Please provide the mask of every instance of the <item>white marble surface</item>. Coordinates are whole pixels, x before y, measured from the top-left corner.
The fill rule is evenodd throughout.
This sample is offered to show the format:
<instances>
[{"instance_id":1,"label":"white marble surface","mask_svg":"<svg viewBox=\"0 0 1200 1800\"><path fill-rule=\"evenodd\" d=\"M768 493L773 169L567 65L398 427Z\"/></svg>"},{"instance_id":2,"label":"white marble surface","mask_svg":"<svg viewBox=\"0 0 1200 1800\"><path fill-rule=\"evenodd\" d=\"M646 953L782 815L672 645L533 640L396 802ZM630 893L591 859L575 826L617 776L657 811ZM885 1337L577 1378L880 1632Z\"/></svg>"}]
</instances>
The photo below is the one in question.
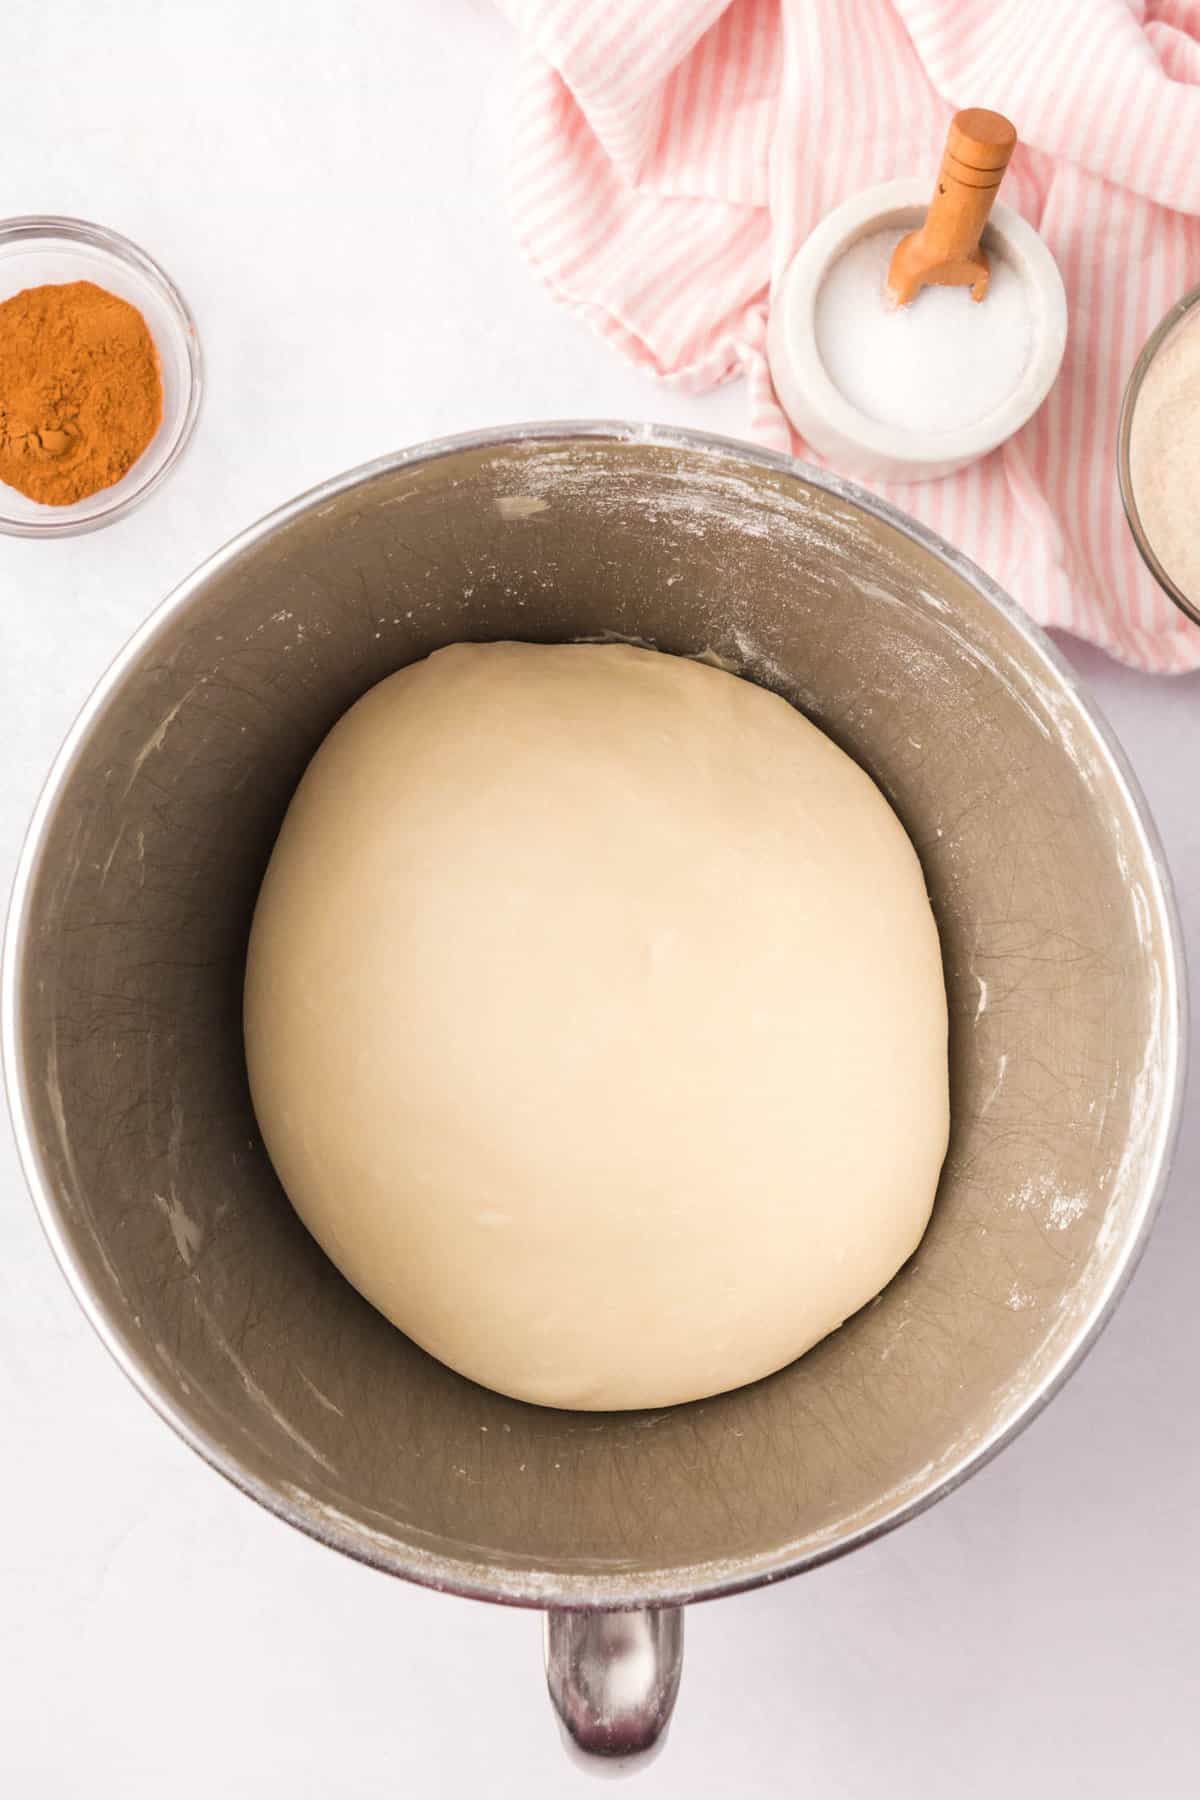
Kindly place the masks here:
<instances>
[{"instance_id":1,"label":"white marble surface","mask_svg":"<svg viewBox=\"0 0 1200 1800\"><path fill-rule=\"evenodd\" d=\"M164 261L194 305L208 361L208 394L197 439L173 481L149 506L110 531L57 544L0 539L0 878L6 885L39 779L84 693L134 626L192 565L257 515L326 475L398 445L488 422L587 414L646 416L739 432L742 395L690 400L649 385L545 298L509 246L501 177L514 45L487 1L123 0L10 0L5 10L0 213L72 212L122 229ZM584 1794L588 1782L562 1762L539 1674L538 1620L389 1583L293 1534L221 1482L154 1418L92 1338L42 1242L6 1133L0 1167L0 1788L15 1799L227 1800ZM1200 1416L1197 1409L1200 1133L1187 1124L1164 1218L1120 1314L1083 1370L1027 1435L956 1496L887 1540L804 1580L693 1611L684 1686L667 1755L639 1780L644 1795L987 1800L1064 1795L1181 1800L1196 1793L1200 1686ZM1149 793L1173 864L1193 950L1200 939L1200 677L1169 684L1123 672L1075 646Z\"/></svg>"}]
</instances>

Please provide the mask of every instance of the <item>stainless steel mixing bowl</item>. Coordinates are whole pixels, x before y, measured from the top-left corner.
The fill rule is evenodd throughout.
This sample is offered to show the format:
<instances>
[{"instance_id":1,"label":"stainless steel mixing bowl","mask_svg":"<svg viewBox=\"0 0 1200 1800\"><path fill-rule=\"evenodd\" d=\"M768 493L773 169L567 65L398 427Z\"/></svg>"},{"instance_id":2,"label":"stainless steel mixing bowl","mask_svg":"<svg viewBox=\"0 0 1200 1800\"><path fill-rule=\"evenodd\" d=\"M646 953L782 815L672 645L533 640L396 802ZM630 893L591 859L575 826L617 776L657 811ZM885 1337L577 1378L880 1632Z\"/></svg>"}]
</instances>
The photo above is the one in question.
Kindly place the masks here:
<instances>
[{"instance_id":1,"label":"stainless steel mixing bowl","mask_svg":"<svg viewBox=\"0 0 1200 1800\"><path fill-rule=\"evenodd\" d=\"M1110 1311L1144 1241L1166 1173L1180 1101L1184 1033L1181 955L1169 883L1152 826L1122 755L1055 649L979 572L908 520L854 488L761 451L696 435L603 425L550 425L435 443L341 477L262 522L199 569L138 633L82 712L42 795L16 884L4 972L4 1044L17 1137L48 1236L84 1310L139 1390L197 1451L281 1518L378 1568L457 1593L547 1609L550 1687L573 1739L603 1753L647 1746L667 1717L678 1675L681 1605L805 1570L893 1527L950 1490L1024 1426L1078 1362ZM247 1094L239 1021L242 963L251 908L278 823L307 758L350 702L390 671L454 639L615 637L718 659L801 706L879 780L919 847L940 924L952 1015L953 1139L928 1236L884 1294L798 1363L751 1388L657 1414L578 1415L534 1408L479 1389L415 1349L341 1279L287 1205L264 1153Z\"/></svg>"}]
</instances>

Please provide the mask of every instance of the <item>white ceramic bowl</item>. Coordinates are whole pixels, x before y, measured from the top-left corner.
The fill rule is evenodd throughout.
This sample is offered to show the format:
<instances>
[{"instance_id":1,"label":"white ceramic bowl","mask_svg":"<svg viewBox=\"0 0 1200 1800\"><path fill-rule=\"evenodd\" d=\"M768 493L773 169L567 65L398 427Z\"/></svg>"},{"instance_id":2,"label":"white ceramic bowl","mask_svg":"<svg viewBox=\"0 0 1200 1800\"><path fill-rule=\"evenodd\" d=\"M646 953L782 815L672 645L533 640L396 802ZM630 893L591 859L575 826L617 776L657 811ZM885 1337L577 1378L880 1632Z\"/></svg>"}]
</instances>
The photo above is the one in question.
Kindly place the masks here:
<instances>
[{"instance_id":1,"label":"white ceramic bowl","mask_svg":"<svg viewBox=\"0 0 1200 1800\"><path fill-rule=\"evenodd\" d=\"M1013 210L996 203L982 241L985 251L1004 258L1019 272L1033 298L1034 344L1023 377L1009 399L970 426L951 431L910 430L876 420L855 407L834 384L819 353L815 333L816 299L828 269L859 239L886 230L912 230L923 221L930 193L925 177L909 177L866 189L830 213L810 235L784 274L773 302L768 333L768 358L778 397L805 443L841 471L863 477L904 482L926 481L944 476L989 453L1027 423L1044 400L1060 369L1067 331L1067 298L1056 262L1039 234Z\"/></svg>"}]
</instances>

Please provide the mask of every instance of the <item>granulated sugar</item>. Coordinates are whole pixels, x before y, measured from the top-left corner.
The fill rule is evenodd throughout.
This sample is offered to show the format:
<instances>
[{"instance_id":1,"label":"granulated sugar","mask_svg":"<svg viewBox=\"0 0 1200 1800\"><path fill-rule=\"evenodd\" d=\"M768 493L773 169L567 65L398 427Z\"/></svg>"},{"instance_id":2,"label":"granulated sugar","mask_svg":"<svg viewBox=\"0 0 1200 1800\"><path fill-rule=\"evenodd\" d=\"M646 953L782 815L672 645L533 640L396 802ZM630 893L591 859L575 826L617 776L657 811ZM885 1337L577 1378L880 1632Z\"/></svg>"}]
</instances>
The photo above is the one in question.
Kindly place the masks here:
<instances>
[{"instance_id":1,"label":"granulated sugar","mask_svg":"<svg viewBox=\"0 0 1200 1800\"><path fill-rule=\"evenodd\" d=\"M919 431L954 431L980 422L1014 394L1028 365L1033 345L1033 312L1026 285L1015 267L993 255L987 296L977 303L967 287L927 287L907 306L894 306L885 296L884 285L892 254L903 233L890 231L873 233L855 243L832 265L816 295L815 329L818 352L833 383L857 410L880 422Z\"/></svg>"},{"instance_id":2,"label":"granulated sugar","mask_svg":"<svg viewBox=\"0 0 1200 1800\"><path fill-rule=\"evenodd\" d=\"M1200 317L1192 311L1153 358L1137 398L1130 430L1130 474L1136 506L1147 539L1162 567L1186 598L1200 601Z\"/></svg>"}]
</instances>

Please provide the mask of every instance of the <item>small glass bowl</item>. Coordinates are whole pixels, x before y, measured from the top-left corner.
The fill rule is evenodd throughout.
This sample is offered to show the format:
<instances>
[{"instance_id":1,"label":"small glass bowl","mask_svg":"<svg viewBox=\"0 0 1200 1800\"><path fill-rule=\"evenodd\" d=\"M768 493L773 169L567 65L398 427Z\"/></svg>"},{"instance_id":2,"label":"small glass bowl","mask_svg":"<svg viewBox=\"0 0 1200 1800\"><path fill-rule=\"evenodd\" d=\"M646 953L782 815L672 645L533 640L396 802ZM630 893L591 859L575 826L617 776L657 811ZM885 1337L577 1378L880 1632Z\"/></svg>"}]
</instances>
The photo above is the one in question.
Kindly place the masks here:
<instances>
[{"instance_id":1,"label":"small glass bowl","mask_svg":"<svg viewBox=\"0 0 1200 1800\"><path fill-rule=\"evenodd\" d=\"M1200 304L1200 286L1187 293L1173 305L1148 338L1134 366L1125 389L1119 421L1117 443L1117 467L1120 496L1131 534L1144 563L1167 596L1193 623L1200 624L1200 596L1189 597L1182 592L1160 563L1143 526L1135 497L1130 465L1130 448L1133 418L1143 383L1157 355Z\"/></svg>"},{"instance_id":2,"label":"small glass bowl","mask_svg":"<svg viewBox=\"0 0 1200 1800\"><path fill-rule=\"evenodd\" d=\"M194 430L202 393L202 360L195 325L184 299L165 272L141 249L115 232L77 219L47 216L14 218L0 223L0 302L32 286L89 280L135 305L143 314L160 356L164 404L162 424L148 447L119 482L69 506L53 506L31 500L0 481L0 532L27 537L53 537L83 533L111 523L134 509L161 485L178 461Z\"/></svg>"}]
</instances>

